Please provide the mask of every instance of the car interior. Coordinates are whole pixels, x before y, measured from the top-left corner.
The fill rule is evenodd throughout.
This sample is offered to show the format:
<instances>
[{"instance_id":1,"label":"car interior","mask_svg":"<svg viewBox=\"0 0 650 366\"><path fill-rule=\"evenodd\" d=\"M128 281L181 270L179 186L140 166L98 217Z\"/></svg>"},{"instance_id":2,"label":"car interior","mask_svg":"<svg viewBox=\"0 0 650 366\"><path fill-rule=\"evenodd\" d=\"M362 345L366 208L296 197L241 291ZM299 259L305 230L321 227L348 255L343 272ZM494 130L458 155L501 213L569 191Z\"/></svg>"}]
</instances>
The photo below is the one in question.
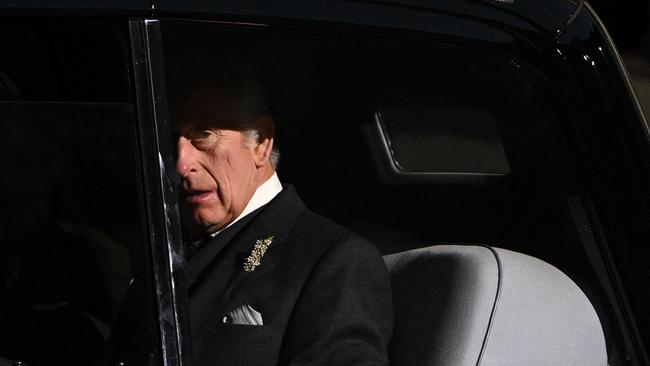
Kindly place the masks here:
<instances>
[{"instance_id":1,"label":"car interior","mask_svg":"<svg viewBox=\"0 0 650 366\"><path fill-rule=\"evenodd\" d=\"M261 66L277 128L281 157L278 172L283 181L294 185L309 207L374 243L387 257L390 269L391 258L432 256L426 274L418 272L419 259L414 262L416 269L393 271L396 317L415 317L398 324L391 348L395 364L476 364L502 364L507 357L513 365L532 360L541 364L607 364L606 336L611 365L617 364L614 315L579 232L581 180L552 105L557 102L534 69L523 71L492 55L483 55L441 44L395 42L369 37L324 37L314 46L313 37L298 35L288 41L286 35L249 35L239 30L236 35L219 35L225 40L230 36L266 57ZM540 315L532 323L516 322L517 312L506 309L508 300L492 298L484 312L493 305L513 322L500 329L518 329L510 340L529 337L526 346L499 338L498 316L473 340L460 326L467 315L445 318L459 306L453 301L458 292L472 298L476 295L462 286L474 265L463 251L477 251L488 257L501 257L499 289L513 297L557 305L555 313L565 312L552 321L586 331L580 334L549 325L547 309L526 306L531 313ZM423 304L430 304L433 317L453 326L454 338L444 332L435 321L423 332ZM535 264L509 291L501 285L516 278L503 276L514 267L528 266L530 261ZM432 343L411 341L424 333ZM543 278L549 286L547 294L540 287ZM558 278L557 293L549 279ZM482 287L488 277L476 275ZM471 343L480 350L475 352L465 342ZM537 272L536 264L547 268ZM438 302L426 302L430 296ZM552 360L547 353L558 355Z\"/></svg>"}]
</instances>

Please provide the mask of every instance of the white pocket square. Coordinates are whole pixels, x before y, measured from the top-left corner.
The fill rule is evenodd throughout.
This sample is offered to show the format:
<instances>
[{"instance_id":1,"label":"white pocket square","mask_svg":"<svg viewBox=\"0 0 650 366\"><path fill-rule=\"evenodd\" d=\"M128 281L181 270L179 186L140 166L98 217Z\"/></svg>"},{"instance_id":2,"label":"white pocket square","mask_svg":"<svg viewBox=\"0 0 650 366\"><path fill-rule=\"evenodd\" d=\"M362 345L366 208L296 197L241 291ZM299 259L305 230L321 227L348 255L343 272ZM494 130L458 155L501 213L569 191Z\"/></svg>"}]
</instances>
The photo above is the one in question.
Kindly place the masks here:
<instances>
[{"instance_id":1,"label":"white pocket square","mask_svg":"<svg viewBox=\"0 0 650 366\"><path fill-rule=\"evenodd\" d=\"M262 316L259 312L252 308L250 305L246 304L239 307L227 313L222 319L222 323L226 324L245 325L263 325L263 321Z\"/></svg>"}]
</instances>

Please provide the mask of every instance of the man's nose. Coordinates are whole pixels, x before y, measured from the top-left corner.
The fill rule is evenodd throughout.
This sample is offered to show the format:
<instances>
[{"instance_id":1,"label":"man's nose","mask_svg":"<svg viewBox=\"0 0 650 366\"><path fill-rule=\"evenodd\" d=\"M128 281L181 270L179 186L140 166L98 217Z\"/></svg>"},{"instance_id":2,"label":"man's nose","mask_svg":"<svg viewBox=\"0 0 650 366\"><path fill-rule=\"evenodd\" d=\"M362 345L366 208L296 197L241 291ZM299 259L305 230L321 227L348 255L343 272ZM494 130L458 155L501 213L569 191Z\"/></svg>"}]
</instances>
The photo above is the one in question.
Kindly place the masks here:
<instances>
[{"instance_id":1,"label":"man's nose","mask_svg":"<svg viewBox=\"0 0 650 366\"><path fill-rule=\"evenodd\" d=\"M197 170L194 168L195 162L193 157L194 147L190 141L185 137L181 136L178 140L177 145L177 153L176 170L178 174L182 177L187 177L193 172Z\"/></svg>"}]
</instances>

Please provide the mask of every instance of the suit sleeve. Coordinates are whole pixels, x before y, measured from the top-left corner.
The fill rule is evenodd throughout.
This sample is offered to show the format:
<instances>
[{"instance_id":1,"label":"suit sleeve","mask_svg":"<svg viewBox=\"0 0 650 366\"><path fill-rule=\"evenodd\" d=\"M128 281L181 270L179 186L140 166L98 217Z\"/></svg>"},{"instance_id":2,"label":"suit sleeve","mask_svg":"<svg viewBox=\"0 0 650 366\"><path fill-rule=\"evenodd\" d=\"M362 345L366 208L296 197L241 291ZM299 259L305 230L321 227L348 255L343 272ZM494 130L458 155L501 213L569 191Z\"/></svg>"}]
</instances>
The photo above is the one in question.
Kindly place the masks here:
<instances>
[{"instance_id":1,"label":"suit sleeve","mask_svg":"<svg viewBox=\"0 0 650 366\"><path fill-rule=\"evenodd\" d=\"M279 365L304 366L326 365L330 366L345 365L388 365L387 352L387 345L392 332L392 301L389 276L383 260L375 248L365 241L355 239L334 244L323 254L312 270L298 298L289 323Z\"/></svg>"}]
</instances>

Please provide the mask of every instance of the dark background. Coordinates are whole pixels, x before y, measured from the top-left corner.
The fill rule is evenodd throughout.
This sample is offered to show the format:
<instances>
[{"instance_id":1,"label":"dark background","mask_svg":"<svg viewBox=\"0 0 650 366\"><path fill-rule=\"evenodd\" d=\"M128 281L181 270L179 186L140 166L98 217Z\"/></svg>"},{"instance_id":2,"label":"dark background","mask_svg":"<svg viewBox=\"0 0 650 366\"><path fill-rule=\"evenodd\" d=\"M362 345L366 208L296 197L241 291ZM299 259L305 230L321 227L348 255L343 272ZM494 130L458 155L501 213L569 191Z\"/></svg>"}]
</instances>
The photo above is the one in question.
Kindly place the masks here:
<instances>
[{"instance_id":1,"label":"dark background","mask_svg":"<svg viewBox=\"0 0 650 366\"><path fill-rule=\"evenodd\" d=\"M631 77L633 85L643 107L647 120L650 115L650 1L644 0L593 0L588 2L594 8L605 24L622 56L626 67Z\"/></svg>"}]
</instances>

